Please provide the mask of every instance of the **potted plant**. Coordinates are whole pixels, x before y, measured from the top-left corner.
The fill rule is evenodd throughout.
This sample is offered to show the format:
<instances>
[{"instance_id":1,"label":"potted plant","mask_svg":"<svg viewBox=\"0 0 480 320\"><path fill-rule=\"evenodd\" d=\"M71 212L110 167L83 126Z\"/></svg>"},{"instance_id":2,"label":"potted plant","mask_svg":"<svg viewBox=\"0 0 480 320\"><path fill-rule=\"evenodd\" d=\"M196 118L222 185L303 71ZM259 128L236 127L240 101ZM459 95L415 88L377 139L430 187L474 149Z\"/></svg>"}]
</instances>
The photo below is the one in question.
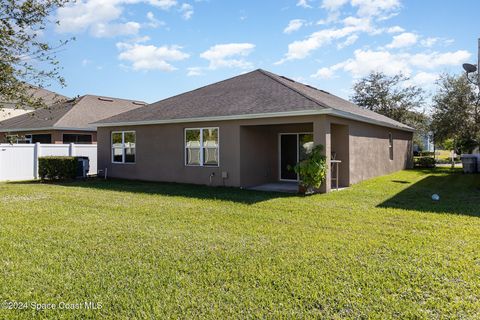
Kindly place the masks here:
<instances>
[{"instance_id":1,"label":"potted plant","mask_svg":"<svg viewBox=\"0 0 480 320\"><path fill-rule=\"evenodd\" d=\"M299 192L305 194L311 194L316 193L322 184L325 180L327 175L328 165L327 166L326 156L322 154L323 149L323 145L317 145L308 153L306 159L301 161L292 168L298 174L300 179L299 186Z\"/></svg>"}]
</instances>

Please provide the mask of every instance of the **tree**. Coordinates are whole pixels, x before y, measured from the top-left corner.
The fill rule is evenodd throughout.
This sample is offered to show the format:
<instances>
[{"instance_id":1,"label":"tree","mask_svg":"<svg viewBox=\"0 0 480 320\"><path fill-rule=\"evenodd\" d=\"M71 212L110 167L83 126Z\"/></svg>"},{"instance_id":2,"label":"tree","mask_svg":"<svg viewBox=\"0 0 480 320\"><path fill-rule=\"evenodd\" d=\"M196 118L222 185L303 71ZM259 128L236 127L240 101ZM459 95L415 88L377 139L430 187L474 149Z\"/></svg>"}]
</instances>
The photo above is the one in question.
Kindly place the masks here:
<instances>
[{"instance_id":1,"label":"tree","mask_svg":"<svg viewBox=\"0 0 480 320\"><path fill-rule=\"evenodd\" d=\"M429 133L429 119L423 110L425 99L425 92L422 88L408 84L409 78L401 74L389 76L381 72L373 72L356 82L353 87L354 93L351 98L354 103L364 108L378 113L410 126L417 130L414 136L414 143L417 145L423 145L423 136Z\"/></svg>"},{"instance_id":2,"label":"tree","mask_svg":"<svg viewBox=\"0 0 480 320\"><path fill-rule=\"evenodd\" d=\"M453 138L453 147L457 153L469 153L476 147L480 145L480 113L479 102L480 96L476 90L476 87L468 81L465 75L455 75L443 74L437 83L438 89L433 98L432 113L432 129L436 142L441 143Z\"/></svg>"},{"instance_id":3,"label":"tree","mask_svg":"<svg viewBox=\"0 0 480 320\"><path fill-rule=\"evenodd\" d=\"M5 0L0 3L0 96L2 101L15 103L18 108L30 107L37 108L45 106L43 100L35 97L30 89L31 85L43 87L50 81L56 81L63 86L65 82L59 73L60 67L55 55L61 47L73 39L61 41L56 45L52 45L42 40L41 35L50 21L51 13L57 8L65 5L68 0L27 0L23 1L11 0Z\"/></svg>"}]
</instances>

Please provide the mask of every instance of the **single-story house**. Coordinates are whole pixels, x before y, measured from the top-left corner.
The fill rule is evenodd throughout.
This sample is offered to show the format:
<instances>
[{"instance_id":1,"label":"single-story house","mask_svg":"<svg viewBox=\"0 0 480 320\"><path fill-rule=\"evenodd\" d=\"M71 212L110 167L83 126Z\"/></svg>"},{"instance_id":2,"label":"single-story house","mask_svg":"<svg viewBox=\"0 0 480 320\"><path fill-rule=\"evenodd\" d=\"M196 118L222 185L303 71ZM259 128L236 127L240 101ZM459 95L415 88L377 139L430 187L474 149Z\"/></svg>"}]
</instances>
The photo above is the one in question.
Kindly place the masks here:
<instances>
[{"instance_id":1,"label":"single-story house","mask_svg":"<svg viewBox=\"0 0 480 320\"><path fill-rule=\"evenodd\" d=\"M96 143L97 139L96 132L96 126L90 123L141 107L146 106L145 102L106 97L91 95L85 95L80 97L55 104L49 107L35 110L29 113L23 114L15 117L0 121L0 142L27 143L76 143L89 144Z\"/></svg>"},{"instance_id":2,"label":"single-story house","mask_svg":"<svg viewBox=\"0 0 480 320\"><path fill-rule=\"evenodd\" d=\"M50 91L46 89L37 87L32 85L27 85L25 89L30 96L35 99L41 98L46 106L50 106L54 104L68 100L69 98L54 92ZM35 110L27 106L18 106L17 103L11 101L7 101L0 95L0 121L18 116Z\"/></svg>"},{"instance_id":3,"label":"single-story house","mask_svg":"<svg viewBox=\"0 0 480 320\"><path fill-rule=\"evenodd\" d=\"M348 186L363 180L407 168L412 165L412 141L413 129L392 119L362 108L350 102L324 91L263 70L257 70L188 92L97 122L98 142L98 169L106 169L110 177L145 180L242 187L248 187L281 181L298 181L298 176L288 168L304 158L307 150L314 144L324 144L327 161L339 160L339 186ZM331 169L322 190L327 193L331 187Z\"/></svg>"}]
</instances>

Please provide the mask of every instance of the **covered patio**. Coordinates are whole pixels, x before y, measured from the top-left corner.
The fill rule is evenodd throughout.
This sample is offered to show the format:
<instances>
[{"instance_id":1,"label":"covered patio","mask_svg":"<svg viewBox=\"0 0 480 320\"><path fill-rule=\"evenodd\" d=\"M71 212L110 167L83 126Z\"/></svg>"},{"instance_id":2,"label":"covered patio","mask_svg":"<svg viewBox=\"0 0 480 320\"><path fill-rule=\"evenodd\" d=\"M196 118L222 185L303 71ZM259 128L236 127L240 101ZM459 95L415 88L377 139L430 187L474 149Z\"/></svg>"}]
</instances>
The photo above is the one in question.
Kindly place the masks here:
<instances>
[{"instance_id":1,"label":"covered patio","mask_svg":"<svg viewBox=\"0 0 480 320\"><path fill-rule=\"evenodd\" d=\"M322 186L322 192L327 192L336 187L340 188L349 186L349 125L330 123L326 116L318 116L314 122L293 122L251 125L241 125L240 130L240 173L241 185L246 188L264 191L297 192L298 188L299 177L291 168L300 161L304 160L313 146L320 143L325 147L324 151L330 166L326 181ZM338 165L338 182L337 179L337 170L336 165ZM330 163L332 160L337 163Z\"/></svg>"}]
</instances>

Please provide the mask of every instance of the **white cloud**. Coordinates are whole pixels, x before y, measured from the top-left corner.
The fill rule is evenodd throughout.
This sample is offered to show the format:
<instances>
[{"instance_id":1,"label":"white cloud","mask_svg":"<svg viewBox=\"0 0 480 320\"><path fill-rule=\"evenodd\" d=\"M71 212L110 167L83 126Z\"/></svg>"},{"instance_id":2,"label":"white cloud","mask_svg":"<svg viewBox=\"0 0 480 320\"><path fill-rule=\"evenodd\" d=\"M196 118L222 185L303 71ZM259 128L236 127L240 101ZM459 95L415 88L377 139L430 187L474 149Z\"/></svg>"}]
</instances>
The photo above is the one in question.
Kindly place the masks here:
<instances>
[{"instance_id":1,"label":"white cloud","mask_svg":"<svg viewBox=\"0 0 480 320\"><path fill-rule=\"evenodd\" d=\"M460 66L464 62L469 59L471 55L468 51L464 50L457 50L459 51L441 53L437 52L427 53L422 53L410 55L410 60L412 65L426 69L434 69L443 66L452 66L456 65Z\"/></svg>"},{"instance_id":2,"label":"white cloud","mask_svg":"<svg viewBox=\"0 0 480 320\"><path fill-rule=\"evenodd\" d=\"M405 31L405 29L399 26L395 26L391 27L387 29L387 33L400 33Z\"/></svg>"},{"instance_id":3,"label":"white cloud","mask_svg":"<svg viewBox=\"0 0 480 320\"><path fill-rule=\"evenodd\" d=\"M401 72L408 76L418 71L432 70L440 67L460 65L464 61L468 60L471 54L467 51L461 50L450 52L441 53L437 52L413 54L407 53L392 53L386 50L377 50L379 51L358 49L354 51L354 57L327 68L333 73L334 71L341 70L348 72L355 78L361 77L366 75L373 71L379 71L391 76L395 75ZM417 81L428 78L426 73L418 76ZM326 70L322 70L320 74L328 74ZM316 73L311 76L318 75Z\"/></svg>"},{"instance_id":4,"label":"white cloud","mask_svg":"<svg viewBox=\"0 0 480 320\"><path fill-rule=\"evenodd\" d=\"M333 11L337 10L348 2L350 0L324 0L322 3L321 7L325 9Z\"/></svg>"},{"instance_id":5,"label":"white cloud","mask_svg":"<svg viewBox=\"0 0 480 320\"><path fill-rule=\"evenodd\" d=\"M398 35L394 36L392 42L386 46L388 47L386 48L401 48L411 46L418 42L418 36L415 34L407 32Z\"/></svg>"},{"instance_id":6,"label":"white cloud","mask_svg":"<svg viewBox=\"0 0 480 320\"><path fill-rule=\"evenodd\" d=\"M406 85L412 85L424 87L430 86L430 87L434 85L436 81L439 77L439 73L433 73L421 71L416 74L409 79L406 83Z\"/></svg>"},{"instance_id":7,"label":"white cloud","mask_svg":"<svg viewBox=\"0 0 480 320\"><path fill-rule=\"evenodd\" d=\"M300 28L304 26L305 22L305 20L299 19L293 19L295 20L291 20L288 25L284 30L283 32L287 34L289 34L299 30Z\"/></svg>"},{"instance_id":8,"label":"white cloud","mask_svg":"<svg viewBox=\"0 0 480 320\"><path fill-rule=\"evenodd\" d=\"M148 3L154 6L158 7L163 10L167 10L177 5L178 4L176 0L149 0Z\"/></svg>"},{"instance_id":9,"label":"white cloud","mask_svg":"<svg viewBox=\"0 0 480 320\"><path fill-rule=\"evenodd\" d=\"M420 43L423 47L427 47L429 48L434 46L437 45L447 46L453 43L455 41L452 39L448 39L437 37L428 37L421 40Z\"/></svg>"},{"instance_id":10,"label":"white cloud","mask_svg":"<svg viewBox=\"0 0 480 320\"><path fill-rule=\"evenodd\" d=\"M312 0L298 0L297 4L295 5L305 8L312 8L312 7L309 2Z\"/></svg>"},{"instance_id":11,"label":"white cloud","mask_svg":"<svg viewBox=\"0 0 480 320\"><path fill-rule=\"evenodd\" d=\"M352 45L358 40L359 36L355 34L349 36L344 42L337 45L338 50L339 49L343 49L344 48Z\"/></svg>"},{"instance_id":12,"label":"white cloud","mask_svg":"<svg viewBox=\"0 0 480 320\"><path fill-rule=\"evenodd\" d=\"M148 36L141 36L137 37L131 38L123 42L134 43L144 43L149 41L152 39Z\"/></svg>"},{"instance_id":13,"label":"white cloud","mask_svg":"<svg viewBox=\"0 0 480 320\"><path fill-rule=\"evenodd\" d=\"M122 15L122 7L115 1L81 1L59 8L57 11L57 18L60 24L56 27L58 32L82 32L89 28L98 24L104 24L117 19Z\"/></svg>"},{"instance_id":14,"label":"white cloud","mask_svg":"<svg viewBox=\"0 0 480 320\"><path fill-rule=\"evenodd\" d=\"M151 70L172 71L177 69L169 62L183 60L189 57L188 54L181 51L182 47L174 45L157 47L153 45L148 45L134 44L123 42L117 43L117 47L121 52L118 57L119 60L131 62L133 70Z\"/></svg>"},{"instance_id":15,"label":"white cloud","mask_svg":"<svg viewBox=\"0 0 480 320\"><path fill-rule=\"evenodd\" d=\"M135 22L128 22L123 24L117 23L106 24L102 23L98 23L92 26L90 30L91 34L95 37L99 38L108 37L112 37L122 35L133 35L137 34L141 27L139 23Z\"/></svg>"},{"instance_id":16,"label":"white cloud","mask_svg":"<svg viewBox=\"0 0 480 320\"><path fill-rule=\"evenodd\" d=\"M425 39L423 39L420 41L421 45L425 47L431 47L435 45L440 39L441 38L435 37L429 37Z\"/></svg>"},{"instance_id":17,"label":"white cloud","mask_svg":"<svg viewBox=\"0 0 480 320\"><path fill-rule=\"evenodd\" d=\"M94 37L108 37L122 35L129 35L137 33L141 25L137 22L133 22L121 23L117 21L122 18L124 6L141 3L146 3L161 9L166 10L179 5L176 0L78 0L58 9L56 13L56 17L59 22L56 31L62 33L79 33L89 31ZM189 19L193 13L193 7L189 4L185 3L180 6L179 10L185 19ZM157 27L165 23L156 20L152 12L147 12L148 26L153 27Z\"/></svg>"},{"instance_id":18,"label":"white cloud","mask_svg":"<svg viewBox=\"0 0 480 320\"><path fill-rule=\"evenodd\" d=\"M209 61L209 69L216 69L222 67L233 67L247 69L252 67L252 64L243 58L247 56L252 52L256 45L249 43L230 43L228 44L219 44L211 47L205 52L201 53L200 57L205 59Z\"/></svg>"},{"instance_id":19,"label":"white cloud","mask_svg":"<svg viewBox=\"0 0 480 320\"><path fill-rule=\"evenodd\" d=\"M328 79L332 78L334 74L334 70L332 68L322 67L324 68L320 68L315 74L314 73L311 77L319 79Z\"/></svg>"},{"instance_id":20,"label":"white cloud","mask_svg":"<svg viewBox=\"0 0 480 320\"><path fill-rule=\"evenodd\" d=\"M193 14L194 13L193 6L187 3L183 3L180 9L181 13L182 11L182 16L185 20L189 20L193 15Z\"/></svg>"},{"instance_id":21,"label":"white cloud","mask_svg":"<svg viewBox=\"0 0 480 320\"><path fill-rule=\"evenodd\" d=\"M372 71L380 71L385 73L388 75L394 75L400 72L404 72L406 74L410 74L411 70L409 63L405 59L398 55L394 55L387 51L376 51L359 49L354 51L354 57L332 67L334 70L339 69L349 72L355 77L360 77L366 75Z\"/></svg>"},{"instance_id":22,"label":"white cloud","mask_svg":"<svg viewBox=\"0 0 480 320\"><path fill-rule=\"evenodd\" d=\"M354 20L359 24L355 25L352 20L353 25L347 25L342 28L337 29L331 28L315 32L303 40L295 41L288 46L288 51L285 55L284 58L274 64L281 64L287 61L292 60L304 59L309 56L311 52L320 48L325 45L330 44L334 40L341 39L352 35L357 32L362 32L371 30L369 25L358 23L358 20Z\"/></svg>"},{"instance_id":23,"label":"white cloud","mask_svg":"<svg viewBox=\"0 0 480 320\"><path fill-rule=\"evenodd\" d=\"M187 68L188 71L187 76L191 77L194 76L200 76L204 74L203 71L204 70L200 67L191 67Z\"/></svg>"},{"instance_id":24,"label":"white cloud","mask_svg":"<svg viewBox=\"0 0 480 320\"><path fill-rule=\"evenodd\" d=\"M357 31L364 31L369 32L373 31L373 29L371 25L371 20L368 18L361 18L350 16L349 16L344 19L343 20L344 25L357 28L359 30L354 30Z\"/></svg>"},{"instance_id":25,"label":"white cloud","mask_svg":"<svg viewBox=\"0 0 480 320\"><path fill-rule=\"evenodd\" d=\"M150 12L147 12L146 16L149 22L146 25L152 28L157 28L161 26L165 26L167 24L163 21L161 21L157 19L153 13L154 12L148 11Z\"/></svg>"},{"instance_id":26,"label":"white cloud","mask_svg":"<svg viewBox=\"0 0 480 320\"><path fill-rule=\"evenodd\" d=\"M357 14L360 16L368 16L370 17L375 16L381 19L387 19L391 13L397 10L401 7L399 0L351 0L351 5L358 8Z\"/></svg>"},{"instance_id":27,"label":"white cloud","mask_svg":"<svg viewBox=\"0 0 480 320\"><path fill-rule=\"evenodd\" d=\"M367 33L371 35L382 33L384 29L376 27L375 22L389 18L392 14L396 14L400 6L399 0L324 0L321 7L329 11L329 15L326 20L321 20L316 23L320 25L337 22L342 25L323 29L313 33L304 39L295 41L288 45L288 50L284 57L274 64L281 64L290 60L306 59L313 51L335 42L342 41L341 43L337 43L337 48L342 48L352 44L357 41L360 33ZM356 15L346 17L342 20L339 20L340 13L339 9L348 3L356 10ZM305 4L309 5L308 0Z\"/></svg>"}]
</instances>

